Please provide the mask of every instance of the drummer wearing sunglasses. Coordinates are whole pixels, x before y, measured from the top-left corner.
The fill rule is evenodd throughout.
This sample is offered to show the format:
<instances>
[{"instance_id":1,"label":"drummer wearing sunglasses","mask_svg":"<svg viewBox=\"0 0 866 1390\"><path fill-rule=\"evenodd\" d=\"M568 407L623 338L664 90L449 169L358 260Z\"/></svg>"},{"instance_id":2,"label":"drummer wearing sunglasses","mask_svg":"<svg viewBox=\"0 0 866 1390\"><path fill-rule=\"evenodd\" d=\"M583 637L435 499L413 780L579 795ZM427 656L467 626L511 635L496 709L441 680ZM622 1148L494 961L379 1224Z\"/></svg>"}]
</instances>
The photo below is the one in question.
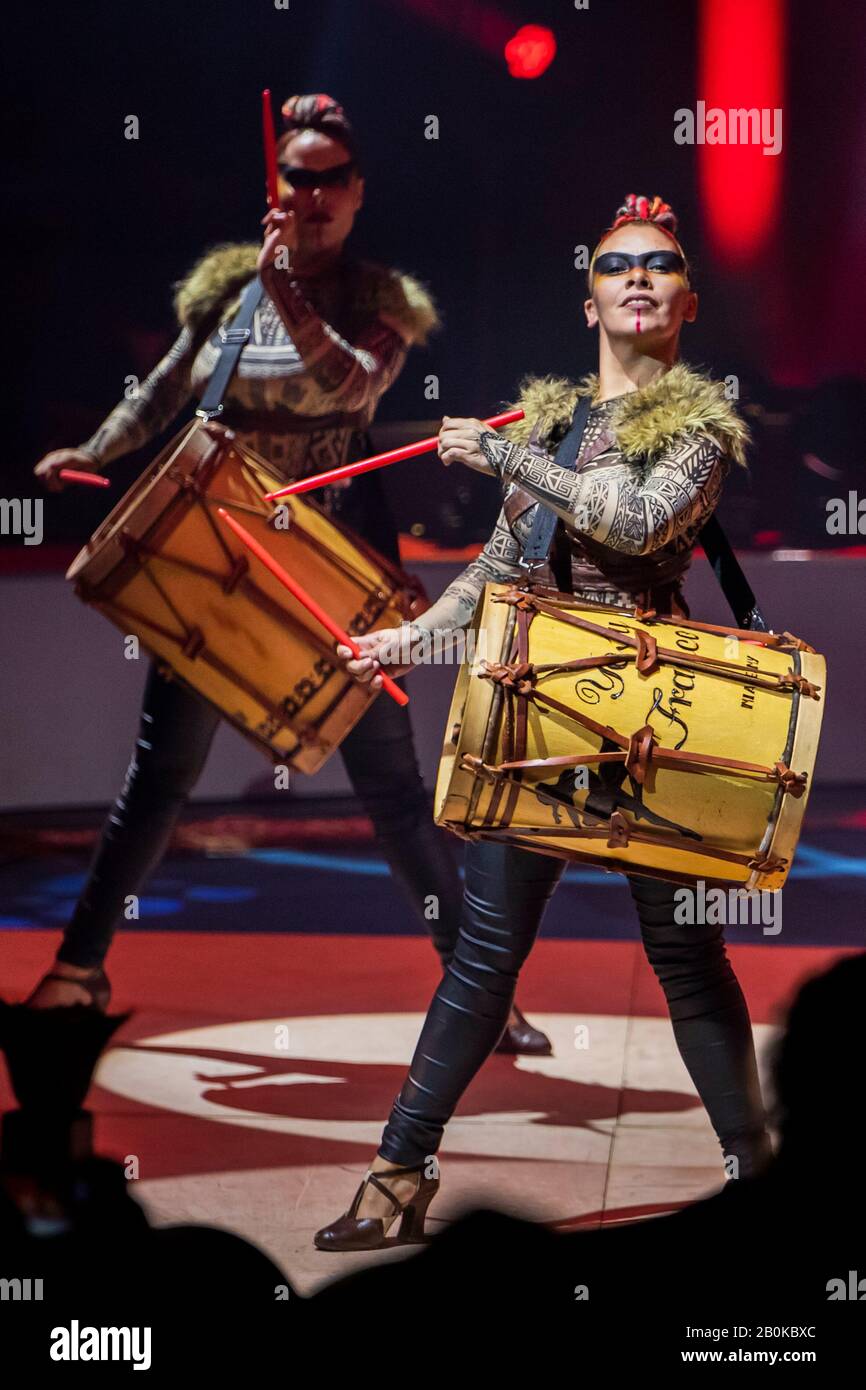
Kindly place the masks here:
<instances>
[{"instance_id":1,"label":"drummer wearing sunglasses","mask_svg":"<svg viewBox=\"0 0 866 1390\"><path fill-rule=\"evenodd\" d=\"M258 273L265 291L226 391L220 421L235 431L242 443L264 457L288 482L373 452L366 432L382 396L402 369L412 344L422 344L437 322L436 309L422 284L406 273L349 256L344 248L365 195L356 136L341 106L324 93L291 97L282 108L285 129L277 145L279 205L265 215L262 245L224 245L207 254L177 289L176 304L182 330L173 346L130 400L121 402L79 450L56 450L37 465L36 474L51 488L62 487L61 468L98 469L152 440L195 396L201 397L220 357L223 330L233 320L240 291ZM168 845L174 824L205 763L220 718L215 710L152 667L145 690L140 739L54 964L28 1000L33 1008L84 1003L105 1009L110 995L103 961L129 895L138 893ZM456 942L462 895L459 874L444 833L433 824L430 801L420 776L408 711L385 699L374 703L340 743L339 752L357 797L372 821L381 851L445 964ZM397 531L378 477L324 496L325 509L351 531L399 565ZM550 1041L514 1007L501 1046L510 1052L550 1052ZM431 896L439 903L438 917L429 917Z\"/></svg>"},{"instance_id":2,"label":"drummer wearing sunglasses","mask_svg":"<svg viewBox=\"0 0 866 1390\"><path fill-rule=\"evenodd\" d=\"M265 230L264 242L258 265L259 272L269 292L279 297L282 284L278 269L284 268L306 276L321 274L337 259L363 202L364 182L353 158L346 159L339 145L315 129L299 132L278 164L280 207L271 209L262 220ZM278 259L281 246L288 254L282 268Z\"/></svg>"}]
</instances>

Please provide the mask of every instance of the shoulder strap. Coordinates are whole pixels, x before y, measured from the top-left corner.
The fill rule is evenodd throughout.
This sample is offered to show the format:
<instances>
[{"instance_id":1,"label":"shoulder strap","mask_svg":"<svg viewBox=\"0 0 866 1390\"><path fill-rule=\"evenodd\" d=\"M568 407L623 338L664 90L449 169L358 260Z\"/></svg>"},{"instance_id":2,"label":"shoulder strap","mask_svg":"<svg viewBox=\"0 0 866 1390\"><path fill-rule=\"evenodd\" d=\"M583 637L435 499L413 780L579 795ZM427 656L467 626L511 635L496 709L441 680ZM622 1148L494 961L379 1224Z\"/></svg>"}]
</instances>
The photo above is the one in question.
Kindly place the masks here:
<instances>
[{"instance_id":1,"label":"shoulder strap","mask_svg":"<svg viewBox=\"0 0 866 1390\"><path fill-rule=\"evenodd\" d=\"M547 559L558 519L557 514L544 503L539 503L520 563L525 569L532 570L543 564ZM574 413L571 427L557 448L554 461L559 466L573 470L576 466L578 456L591 405L590 396L586 395L580 399Z\"/></svg>"},{"instance_id":2,"label":"shoulder strap","mask_svg":"<svg viewBox=\"0 0 866 1390\"><path fill-rule=\"evenodd\" d=\"M754 593L717 517L714 513L704 525L698 537L734 615L737 627L745 630L768 631L768 627Z\"/></svg>"},{"instance_id":3,"label":"shoulder strap","mask_svg":"<svg viewBox=\"0 0 866 1390\"><path fill-rule=\"evenodd\" d=\"M251 327L255 311L264 292L261 280L256 275L244 288L239 309L230 326L222 331L223 341L219 358L196 411L198 417L208 420L217 416L223 411L223 397L244 346L251 336Z\"/></svg>"},{"instance_id":4,"label":"shoulder strap","mask_svg":"<svg viewBox=\"0 0 866 1390\"><path fill-rule=\"evenodd\" d=\"M717 517L714 513L705 524L698 537L733 613L738 628L745 630L769 631L757 600ZM558 519L557 514L540 502L520 564L530 572L547 560ZM571 427L557 449L554 460L559 466L571 469L575 468L590 409L590 399L588 395L580 399L575 410Z\"/></svg>"}]
</instances>

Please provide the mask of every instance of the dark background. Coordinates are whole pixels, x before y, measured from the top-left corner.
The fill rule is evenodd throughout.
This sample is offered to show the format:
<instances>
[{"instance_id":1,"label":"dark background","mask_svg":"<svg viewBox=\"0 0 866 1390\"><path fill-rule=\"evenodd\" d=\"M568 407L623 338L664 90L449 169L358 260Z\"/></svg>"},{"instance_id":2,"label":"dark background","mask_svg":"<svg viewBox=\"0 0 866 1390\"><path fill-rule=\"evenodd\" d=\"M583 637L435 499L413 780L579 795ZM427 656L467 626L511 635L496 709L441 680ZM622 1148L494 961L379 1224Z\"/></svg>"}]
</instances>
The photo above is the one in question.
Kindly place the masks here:
<instances>
[{"instance_id":1,"label":"dark background","mask_svg":"<svg viewBox=\"0 0 866 1390\"><path fill-rule=\"evenodd\" d=\"M731 269L712 257L700 204L696 150L673 141L673 112L699 98L699 4L683 0L593 0L585 12L562 0L294 0L278 11L271 0L150 0L143 6L42 4L7 20L3 85L9 112L4 181L12 240L6 263L11 302L4 495L37 495L30 469L47 449L83 442L121 395L125 374L145 375L175 336L170 288L208 246L220 241L257 239L264 201L258 94L269 84L276 105L293 92L326 90L343 103L361 139L368 193L351 242L355 251L413 272L432 288L446 325L427 351L415 351L379 409L381 422L492 413L528 371L577 375L595 367L596 340L583 323L584 274L573 267L573 247L593 244L627 191L661 195L674 206L702 296L699 321L683 331L682 356L718 376L739 375L742 405L757 435L751 477L730 485L722 513L739 544L827 543L822 497L842 494L862 476L866 299L866 7L843 0L789 0L786 11L783 183L776 233L752 264ZM387 479L405 529L422 517L428 535L457 544L484 536L499 503L484 479L451 477L431 459ZM549 24L558 39L558 56L539 80L515 81L502 58L502 39L526 22ZM107 509L106 494L69 489L45 508L50 539L83 540ZM834 460L845 476L829 485L802 468L801 454L809 450ZM114 499L144 463L139 456L112 465ZM427 373L440 377L440 402L423 397ZM424 139L425 116L439 116L440 139ZM140 119L140 139L124 139L124 117Z\"/></svg>"}]
</instances>

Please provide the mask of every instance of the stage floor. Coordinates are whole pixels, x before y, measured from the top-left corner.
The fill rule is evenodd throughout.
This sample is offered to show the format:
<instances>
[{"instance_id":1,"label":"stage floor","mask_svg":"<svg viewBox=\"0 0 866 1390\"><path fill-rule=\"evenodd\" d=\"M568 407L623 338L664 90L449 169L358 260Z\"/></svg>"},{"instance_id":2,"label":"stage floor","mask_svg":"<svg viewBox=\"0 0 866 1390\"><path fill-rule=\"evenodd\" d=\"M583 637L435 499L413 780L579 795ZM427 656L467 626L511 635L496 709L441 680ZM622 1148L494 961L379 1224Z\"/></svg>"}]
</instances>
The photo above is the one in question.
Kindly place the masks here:
<instances>
[{"instance_id":1,"label":"stage floor","mask_svg":"<svg viewBox=\"0 0 866 1390\"><path fill-rule=\"evenodd\" d=\"M187 822L141 903L141 919L120 931L110 957L114 1010L135 1010L101 1063L91 1098L100 1150L126 1163L138 1196L156 1222L203 1221L239 1232L271 1254L303 1293L350 1267L405 1254L331 1255L314 1251L312 1232L345 1210L374 1150L438 978L436 954L387 877L362 819L344 812L329 817L298 806L289 821L232 814ZM720 1151L675 1046L662 995L644 957L626 886L617 876L569 870L523 974L518 996L522 1008L555 1041L552 1059L491 1057L464 1098L442 1146L442 1188L427 1225L435 1233L465 1205L483 1202L565 1228L651 1216L718 1189L723 1179ZM785 899L781 933L767 936L759 925L728 927L728 947L750 1007L763 1072L785 1007L799 983L847 951L862 949L866 894L863 795L814 803ZM4 998L21 999L50 959L85 870L94 828L41 819L5 824L5 863L0 871Z\"/></svg>"}]
</instances>

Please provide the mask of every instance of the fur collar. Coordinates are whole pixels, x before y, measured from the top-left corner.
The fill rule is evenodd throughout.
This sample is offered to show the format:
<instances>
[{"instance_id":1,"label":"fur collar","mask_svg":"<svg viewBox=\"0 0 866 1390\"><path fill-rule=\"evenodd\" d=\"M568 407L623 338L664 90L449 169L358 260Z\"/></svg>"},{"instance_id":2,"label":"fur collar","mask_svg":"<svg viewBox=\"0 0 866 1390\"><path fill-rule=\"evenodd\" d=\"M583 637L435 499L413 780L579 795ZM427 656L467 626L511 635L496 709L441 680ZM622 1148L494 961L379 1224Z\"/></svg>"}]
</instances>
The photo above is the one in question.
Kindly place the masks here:
<instances>
[{"instance_id":1,"label":"fur collar","mask_svg":"<svg viewBox=\"0 0 866 1390\"><path fill-rule=\"evenodd\" d=\"M215 327L216 323L236 312L240 291L253 275L260 246L255 243L224 243L209 250L175 286L174 304L179 324L188 327L194 332ZM352 314L383 313L397 320L407 329L412 342L423 345L429 335L439 324L437 310L430 295L423 285L411 275L369 261L347 261Z\"/></svg>"},{"instance_id":2,"label":"fur collar","mask_svg":"<svg viewBox=\"0 0 866 1390\"><path fill-rule=\"evenodd\" d=\"M629 462L647 465L665 451L679 434L689 432L714 439L738 465L746 467L745 446L751 441L748 428L724 394L724 385L680 361L646 387L621 397L611 411L610 424L618 447ZM560 377L527 377L521 384L519 399L507 408L524 410L525 418L505 428L504 435L515 443L527 444L534 424L538 423L540 440L555 446L565 435L579 397L589 395L594 398L598 389L598 375L590 372L576 384Z\"/></svg>"}]
</instances>

